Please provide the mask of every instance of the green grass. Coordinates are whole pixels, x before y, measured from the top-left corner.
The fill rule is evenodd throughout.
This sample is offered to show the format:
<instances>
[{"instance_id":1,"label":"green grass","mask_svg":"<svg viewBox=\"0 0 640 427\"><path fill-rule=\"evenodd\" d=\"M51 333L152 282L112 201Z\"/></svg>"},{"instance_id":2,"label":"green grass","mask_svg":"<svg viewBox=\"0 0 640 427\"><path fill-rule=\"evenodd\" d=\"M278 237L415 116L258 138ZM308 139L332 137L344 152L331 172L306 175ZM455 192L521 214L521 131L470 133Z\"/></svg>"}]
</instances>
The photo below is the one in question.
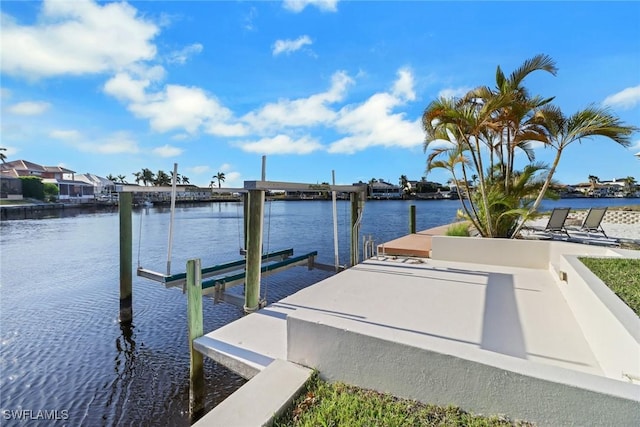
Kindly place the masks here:
<instances>
[{"instance_id":1,"label":"green grass","mask_svg":"<svg viewBox=\"0 0 640 427\"><path fill-rule=\"evenodd\" d=\"M531 426L529 422L513 422L504 417L498 416L486 417L468 413L455 406L444 407L424 404L416 401L396 398L392 396L339 383L329 384L319 379L315 374L307 385L306 391L296 400L290 409L277 419L274 425L278 427L308 427L325 426L366 427L382 426L386 427L431 426L469 426L473 427L514 426Z\"/></svg>"},{"instance_id":2,"label":"green grass","mask_svg":"<svg viewBox=\"0 0 640 427\"><path fill-rule=\"evenodd\" d=\"M597 276L620 298L640 317L640 259L602 258L593 258L581 257L580 260L586 266Z\"/></svg>"},{"instance_id":3,"label":"green grass","mask_svg":"<svg viewBox=\"0 0 640 427\"><path fill-rule=\"evenodd\" d=\"M451 224L447 229L445 233L446 236L470 237L470 223L465 221Z\"/></svg>"}]
</instances>

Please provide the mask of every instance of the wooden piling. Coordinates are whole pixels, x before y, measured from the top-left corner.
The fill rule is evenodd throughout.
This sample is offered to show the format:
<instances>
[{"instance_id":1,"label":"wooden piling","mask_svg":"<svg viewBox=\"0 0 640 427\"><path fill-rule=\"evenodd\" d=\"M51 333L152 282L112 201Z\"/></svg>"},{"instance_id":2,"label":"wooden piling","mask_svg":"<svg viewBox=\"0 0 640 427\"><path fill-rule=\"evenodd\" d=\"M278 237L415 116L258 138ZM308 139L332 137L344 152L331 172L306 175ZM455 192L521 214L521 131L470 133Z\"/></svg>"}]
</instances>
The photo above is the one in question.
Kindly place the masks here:
<instances>
[{"instance_id":1,"label":"wooden piling","mask_svg":"<svg viewBox=\"0 0 640 427\"><path fill-rule=\"evenodd\" d=\"M411 234L415 234L416 232L416 206L414 205L410 205L410 209L409 228L409 233Z\"/></svg>"},{"instance_id":2,"label":"wooden piling","mask_svg":"<svg viewBox=\"0 0 640 427\"><path fill-rule=\"evenodd\" d=\"M248 246L248 228L249 206L249 194L244 192L242 196L243 202L243 248L244 252L241 254L246 255L246 250Z\"/></svg>"},{"instance_id":3,"label":"wooden piling","mask_svg":"<svg viewBox=\"0 0 640 427\"><path fill-rule=\"evenodd\" d=\"M122 323L131 323L133 318L132 309L132 203L132 193L128 192L121 192L119 195L119 223L120 269L120 302L119 321Z\"/></svg>"},{"instance_id":4,"label":"wooden piling","mask_svg":"<svg viewBox=\"0 0 640 427\"><path fill-rule=\"evenodd\" d=\"M194 348L193 341L203 335L202 281L201 276L201 259L192 259L187 261L186 272L188 333L190 354L190 375L189 404L190 416L193 421L200 416L204 411L204 378L203 355Z\"/></svg>"},{"instance_id":5,"label":"wooden piling","mask_svg":"<svg viewBox=\"0 0 640 427\"><path fill-rule=\"evenodd\" d=\"M263 228L264 190L249 190L248 228L247 239L246 270L245 293L245 300L244 309L247 314L256 311L259 307L261 268L261 259Z\"/></svg>"}]
</instances>

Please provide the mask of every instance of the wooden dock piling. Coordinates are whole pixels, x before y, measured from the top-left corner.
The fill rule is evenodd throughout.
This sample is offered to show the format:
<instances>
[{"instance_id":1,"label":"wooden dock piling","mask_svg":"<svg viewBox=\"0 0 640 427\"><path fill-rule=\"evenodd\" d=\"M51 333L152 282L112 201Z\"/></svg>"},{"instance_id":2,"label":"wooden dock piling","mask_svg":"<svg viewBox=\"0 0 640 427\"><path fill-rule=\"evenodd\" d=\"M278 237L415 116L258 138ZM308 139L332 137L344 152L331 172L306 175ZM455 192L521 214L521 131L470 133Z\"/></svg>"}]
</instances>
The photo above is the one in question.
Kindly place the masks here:
<instances>
[{"instance_id":1,"label":"wooden dock piling","mask_svg":"<svg viewBox=\"0 0 640 427\"><path fill-rule=\"evenodd\" d=\"M119 225L120 267L120 302L119 321L122 323L130 323L133 317L132 308L132 203L132 193L128 192L123 192L119 194Z\"/></svg>"},{"instance_id":2,"label":"wooden dock piling","mask_svg":"<svg viewBox=\"0 0 640 427\"><path fill-rule=\"evenodd\" d=\"M416 206L414 205L410 205L410 209L409 228L409 233L411 234L415 234L416 232Z\"/></svg>"},{"instance_id":3,"label":"wooden dock piling","mask_svg":"<svg viewBox=\"0 0 640 427\"><path fill-rule=\"evenodd\" d=\"M203 355L194 348L193 341L198 338L204 335L203 330L202 284L201 271L201 259L192 259L187 261L186 272L187 302L187 315L190 356L190 377L189 402L190 416L192 420L196 419L204 410L204 378Z\"/></svg>"},{"instance_id":4,"label":"wooden dock piling","mask_svg":"<svg viewBox=\"0 0 640 427\"><path fill-rule=\"evenodd\" d=\"M246 267L245 298L245 302L244 309L246 313L250 313L259 309L260 286L263 225L264 198L265 194L265 190L249 190L249 206L248 213Z\"/></svg>"}]
</instances>

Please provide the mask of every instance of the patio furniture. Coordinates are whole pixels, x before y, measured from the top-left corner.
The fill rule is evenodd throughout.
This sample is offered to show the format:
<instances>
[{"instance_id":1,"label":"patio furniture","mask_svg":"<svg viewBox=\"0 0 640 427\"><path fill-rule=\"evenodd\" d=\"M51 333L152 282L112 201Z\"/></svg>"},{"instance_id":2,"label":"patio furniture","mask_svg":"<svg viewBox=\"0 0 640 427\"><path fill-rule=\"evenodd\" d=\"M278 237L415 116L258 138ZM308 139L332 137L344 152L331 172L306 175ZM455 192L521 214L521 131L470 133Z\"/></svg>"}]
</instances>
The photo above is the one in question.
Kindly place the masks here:
<instances>
[{"instance_id":1,"label":"patio furniture","mask_svg":"<svg viewBox=\"0 0 640 427\"><path fill-rule=\"evenodd\" d=\"M598 207L594 208L590 208L582 223L578 229L578 231L581 231L589 233L601 233L605 238L609 238L608 237L602 228L601 223L603 219L608 208L606 207Z\"/></svg>"},{"instance_id":2,"label":"patio furniture","mask_svg":"<svg viewBox=\"0 0 640 427\"><path fill-rule=\"evenodd\" d=\"M541 227L529 226L522 228L524 229L553 234L557 233L561 233L569 237L570 237L568 232L564 225L569 213L570 208L554 208L550 214L548 222L544 228ZM551 238L547 234L546 238ZM534 236L528 236L531 237L536 237Z\"/></svg>"}]
</instances>

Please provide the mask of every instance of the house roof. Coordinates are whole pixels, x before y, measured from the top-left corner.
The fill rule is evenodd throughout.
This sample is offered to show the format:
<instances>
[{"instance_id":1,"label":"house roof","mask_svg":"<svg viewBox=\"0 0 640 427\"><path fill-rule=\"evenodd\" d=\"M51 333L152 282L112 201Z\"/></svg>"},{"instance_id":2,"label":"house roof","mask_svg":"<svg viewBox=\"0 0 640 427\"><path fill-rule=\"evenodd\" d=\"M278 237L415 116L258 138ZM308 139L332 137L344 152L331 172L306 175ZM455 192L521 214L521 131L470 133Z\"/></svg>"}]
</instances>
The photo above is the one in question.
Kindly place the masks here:
<instances>
[{"instance_id":1,"label":"house roof","mask_svg":"<svg viewBox=\"0 0 640 427\"><path fill-rule=\"evenodd\" d=\"M60 173L75 173L75 171L71 170L58 166L44 166L45 171L49 172Z\"/></svg>"},{"instance_id":2,"label":"house roof","mask_svg":"<svg viewBox=\"0 0 640 427\"><path fill-rule=\"evenodd\" d=\"M0 164L0 170L7 170L26 171L33 172L37 172L41 173L46 171L45 167L25 160L16 160Z\"/></svg>"}]
</instances>

